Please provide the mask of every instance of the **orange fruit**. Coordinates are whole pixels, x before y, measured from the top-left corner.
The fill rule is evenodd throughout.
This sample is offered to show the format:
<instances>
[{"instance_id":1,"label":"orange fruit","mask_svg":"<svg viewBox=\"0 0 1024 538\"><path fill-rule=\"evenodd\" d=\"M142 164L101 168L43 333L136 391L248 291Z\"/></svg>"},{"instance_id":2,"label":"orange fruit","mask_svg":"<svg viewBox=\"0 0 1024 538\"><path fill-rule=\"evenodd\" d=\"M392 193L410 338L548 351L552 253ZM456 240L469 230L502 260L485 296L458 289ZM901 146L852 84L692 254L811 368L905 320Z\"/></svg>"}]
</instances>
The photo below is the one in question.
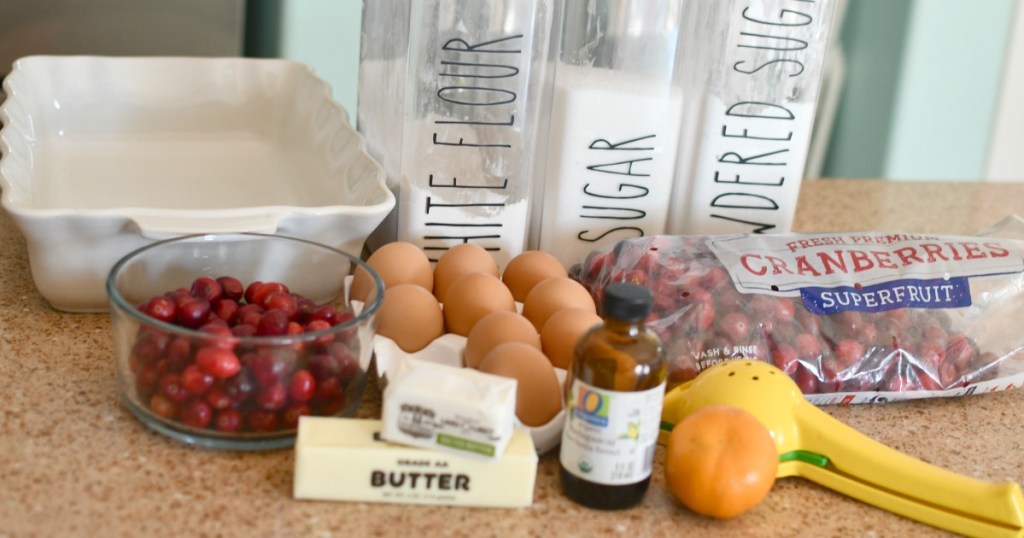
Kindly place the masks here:
<instances>
[{"instance_id":1,"label":"orange fruit","mask_svg":"<svg viewBox=\"0 0 1024 538\"><path fill-rule=\"evenodd\" d=\"M767 428L748 411L727 405L708 405L691 414L673 428L666 446L665 473L667 485L672 494L685 506L698 514L721 519L736 517L760 503L771 489L775 481L778 464L777 449Z\"/></svg>"}]
</instances>

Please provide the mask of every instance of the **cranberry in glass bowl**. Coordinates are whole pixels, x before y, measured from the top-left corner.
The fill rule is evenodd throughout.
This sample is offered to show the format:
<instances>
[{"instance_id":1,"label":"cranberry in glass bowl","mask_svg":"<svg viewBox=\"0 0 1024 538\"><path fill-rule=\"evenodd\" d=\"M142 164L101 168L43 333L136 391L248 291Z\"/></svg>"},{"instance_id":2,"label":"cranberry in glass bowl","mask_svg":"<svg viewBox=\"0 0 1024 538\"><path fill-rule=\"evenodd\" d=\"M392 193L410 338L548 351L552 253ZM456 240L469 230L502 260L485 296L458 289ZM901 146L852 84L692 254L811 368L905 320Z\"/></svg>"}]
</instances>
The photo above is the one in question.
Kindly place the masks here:
<instances>
[{"instance_id":1,"label":"cranberry in glass bowl","mask_svg":"<svg viewBox=\"0 0 1024 538\"><path fill-rule=\"evenodd\" d=\"M360 260L340 250L303 239L256 233L228 233L186 236L154 243L128 254L113 266L105 283L110 303L119 386L123 402L144 424L161 433L185 443L214 448L252 450L281 448L293 445L298 419L302 415L353 416L363 399L383 284L376 272ZM371 274L372 288L364 302L348 301L347 282L357 266Z\"/></svg>"}]
</instances>

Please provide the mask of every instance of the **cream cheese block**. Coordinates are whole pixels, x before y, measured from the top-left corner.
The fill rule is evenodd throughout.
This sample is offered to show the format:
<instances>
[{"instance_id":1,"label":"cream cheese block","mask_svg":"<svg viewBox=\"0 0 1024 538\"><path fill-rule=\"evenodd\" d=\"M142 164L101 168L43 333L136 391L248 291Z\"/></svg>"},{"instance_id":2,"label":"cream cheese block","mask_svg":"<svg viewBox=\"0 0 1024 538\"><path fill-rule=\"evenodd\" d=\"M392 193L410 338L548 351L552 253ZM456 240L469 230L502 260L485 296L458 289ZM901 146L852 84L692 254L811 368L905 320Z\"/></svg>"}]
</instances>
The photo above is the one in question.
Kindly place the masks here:
<instances>
[{"instance_id":1,"label":"cream cheese block","mask_svg":"<svg viewBox=\"0 0 1024 538\"><path fill-rule=\"evenodd\" d=\"M492 460L501 458L511 437L515 422L517 380L485 373L468 368L453 367L404 357L389 374L389 383L383 394L381 437L388 441L482 459Z\"/></svg>"},{"instance_id":2,"label":"cream cheese block","mask_svg":"<svg viewBox=\"0 0 1024 538\"><path fill-rule=\"evenodd\" d=\"M501 459L489 461L410 446L393 444L380 439L382 423L378 420L303 416L300 420L295 447L295 463L293 495L296 499L492 507L524 507L532 504L538 458L530 435L521 429L515 429Z\"/></svg>"}]
</instances>

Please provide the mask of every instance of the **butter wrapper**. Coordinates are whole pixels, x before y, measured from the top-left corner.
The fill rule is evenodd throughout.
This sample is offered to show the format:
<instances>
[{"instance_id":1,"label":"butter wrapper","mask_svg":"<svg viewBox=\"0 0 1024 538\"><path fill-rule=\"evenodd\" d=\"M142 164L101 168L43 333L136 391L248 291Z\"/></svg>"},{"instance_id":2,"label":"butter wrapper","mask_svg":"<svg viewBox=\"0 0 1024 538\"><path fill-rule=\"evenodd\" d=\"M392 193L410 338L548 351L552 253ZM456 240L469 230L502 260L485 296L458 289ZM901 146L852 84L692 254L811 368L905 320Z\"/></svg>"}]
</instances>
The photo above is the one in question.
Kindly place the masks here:
<instances>
[{"instance_id":1,"label":"butter wrapper","mask_svg":"<svg viewBox=\"0 0 1024 538\"><path fill-rule=\"evenodd\" d=\"M497 461L487 461L386 442L380 439L381 421L376 420L305 416L300 419L295 448L293 495L295 499L488 507L523 507L532 505L538 458L530 436L527 432L520 430L513 431L504 457Z\"/></svg>"},{"instance_id":2,"label":"butter wrapper","mask_svg":"<svg viewBox=\"0 0 1024 538\"><path fill-rule=\"evenodd\" d=\"M510 440L514 428L517 384L516 380L464 368L453 367L420 360L402 358L389 374L389 381L383 397L381 437L391 442L432 449L474 458L492 460L501 458Z\"/></svg>"}]
</instances>

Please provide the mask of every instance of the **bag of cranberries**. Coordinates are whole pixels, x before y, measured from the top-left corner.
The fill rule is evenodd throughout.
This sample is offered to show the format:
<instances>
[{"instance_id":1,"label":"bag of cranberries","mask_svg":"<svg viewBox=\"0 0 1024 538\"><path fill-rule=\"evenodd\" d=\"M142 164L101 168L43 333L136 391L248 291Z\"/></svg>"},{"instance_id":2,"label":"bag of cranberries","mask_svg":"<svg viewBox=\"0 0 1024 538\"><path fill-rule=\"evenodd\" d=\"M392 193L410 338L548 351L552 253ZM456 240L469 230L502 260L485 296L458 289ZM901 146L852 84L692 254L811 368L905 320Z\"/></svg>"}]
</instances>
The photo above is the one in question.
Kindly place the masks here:
<instances>
[{"instance_id":1,"label":"bag of cranberries","mask_svg":"<svg viewBox=\"0 0 1024 538\"><path fill-rule=\"evenodd\" d=\"M812 404L859 403L942 396L956 396L1021 387L1024 378L1024 242L990 236L958 237L869 232L767 235L693 236L649 236L623 240L608 248L595 250L571 270L571 275L585 285L599 303L604 286L616 281L633 281L650 287L656 302L647 324L660 335L670 361L669 388L694 377L704 368L721 361L742 357L770 361L792 377Z\"/></svg>"}]
</instances>

